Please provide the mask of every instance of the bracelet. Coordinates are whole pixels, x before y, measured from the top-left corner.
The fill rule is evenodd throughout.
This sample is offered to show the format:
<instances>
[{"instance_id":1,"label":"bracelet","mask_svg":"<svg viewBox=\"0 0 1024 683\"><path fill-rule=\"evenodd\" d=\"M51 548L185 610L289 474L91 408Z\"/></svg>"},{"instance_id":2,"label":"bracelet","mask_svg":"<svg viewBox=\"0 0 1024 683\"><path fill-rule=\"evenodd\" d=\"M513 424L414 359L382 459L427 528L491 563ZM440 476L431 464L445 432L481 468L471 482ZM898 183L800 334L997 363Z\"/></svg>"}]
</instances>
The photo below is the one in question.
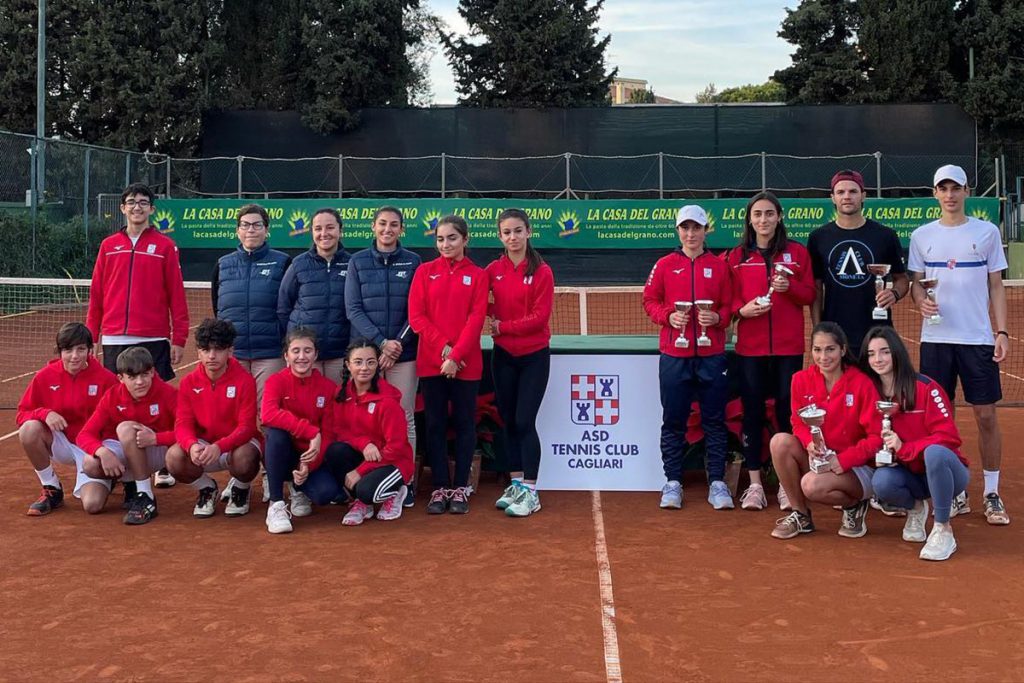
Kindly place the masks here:
<instances>
[{"instance_id":1,"label":"bracelet","mask_svg":"<svg viewBox=\"0 0 1024 683\"><path fill-rule=\"evenodd\" d=\"M999 330L996 334L997 336L999 335L1003 335L1009 338L1010 336L1007 331L1003 330Z\"/></svg>"}]
</instances>

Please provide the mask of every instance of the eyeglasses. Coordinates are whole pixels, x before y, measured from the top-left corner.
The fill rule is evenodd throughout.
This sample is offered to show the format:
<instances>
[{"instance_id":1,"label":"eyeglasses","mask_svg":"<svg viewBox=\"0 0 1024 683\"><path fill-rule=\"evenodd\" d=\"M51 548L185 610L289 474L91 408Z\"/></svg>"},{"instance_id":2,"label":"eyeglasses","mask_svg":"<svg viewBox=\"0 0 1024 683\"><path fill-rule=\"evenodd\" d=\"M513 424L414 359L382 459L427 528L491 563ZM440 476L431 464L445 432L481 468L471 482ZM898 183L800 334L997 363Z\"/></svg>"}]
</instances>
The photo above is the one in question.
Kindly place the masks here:
<instances>
[{"instance_id":1,"label":"eyeglasses","mask_svg":"<svg viewBox=\"0 0 1024 683\"><path fill-rule=\"evenodd\" d=\"M364 360L362 359L356 359L348 361L352 367L359 368L376 368L378 365L378 361L375 359Z\"/></svg>"},{"instance_id":2,"label":"eyeglasses","mask_svg":"<svg viewBox=\"0 0 1024 683\"><path fill-rule=\"evenodd\" d=\"M138 207L141 208L149 208L152 204L149 200L145 199L139 200L129 199L124 202L124 205L130 208Z\"/></svg>"},{"instance_id":3,"label":"eyeglasses","mask_svg":"<svg viewBox=\"0 0 1024 683\"><path fill-rule=\"evenodd\" d=\"M250 222L243 221L239 223L239 229L245 231L249 231L256 232L261 230L266 226L262 221Z\"/></svg>"}]
</instances>

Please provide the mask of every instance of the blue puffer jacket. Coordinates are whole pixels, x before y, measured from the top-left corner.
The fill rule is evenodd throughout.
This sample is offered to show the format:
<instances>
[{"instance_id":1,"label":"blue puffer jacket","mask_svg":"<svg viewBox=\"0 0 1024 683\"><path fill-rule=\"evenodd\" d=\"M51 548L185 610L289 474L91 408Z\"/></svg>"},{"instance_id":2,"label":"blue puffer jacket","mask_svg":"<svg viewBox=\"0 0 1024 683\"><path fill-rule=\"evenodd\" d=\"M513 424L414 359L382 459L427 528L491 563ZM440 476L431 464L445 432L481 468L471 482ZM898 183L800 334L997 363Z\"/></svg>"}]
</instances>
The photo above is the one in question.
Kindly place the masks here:
<instances>
[{"instance_id":1,"label":"blue puffer jacket","mask_svg":"<svg viewBox=\"0 0 1024 683\"><path fill-rule=\"evenodd\" d=\"M283 331L277 314L278 292L290 260L289 255L264 245L250 254L240 245L235 251L220 258L214 272L211 289L215 317L231 321L237 330L234 353L237 358L245 360L276 358L281 356Z\"/></svg>"},{"instance_id":2,"label":"blue puffer jacket","mask_svg":"<svg viewBox=\"0 0 1024 683\"><path fill-rule=\"evenodd\" d=\"M301 325L311 327L317 332L320 360L329 360L343 357L350 339L350 328L345 309L345 284L350 254L342 248L337 251L329 264L312 246L310 250L296 257L286 273L280 289L277 308L278 317L287 330Z\"/></svg>"},{"instance_id":3,"label":"blue puffer jacket","mask_svg":"<svg viewBox=\"0 0 1024 683\"><path fill-rule=\"evenodd\" d=\"M355 334L371 339L379 346L385 340L398 339L404 347L398 362L414 360L416 356L416 336L410 329L404 338L398 338L408 322L408 297L414 271L420 266L421 260L418 255L399 246L393 253L378 252L375 241L370 247L356 253L350 260L345 294L347 314Z\"/></svg>"}]
</instances>

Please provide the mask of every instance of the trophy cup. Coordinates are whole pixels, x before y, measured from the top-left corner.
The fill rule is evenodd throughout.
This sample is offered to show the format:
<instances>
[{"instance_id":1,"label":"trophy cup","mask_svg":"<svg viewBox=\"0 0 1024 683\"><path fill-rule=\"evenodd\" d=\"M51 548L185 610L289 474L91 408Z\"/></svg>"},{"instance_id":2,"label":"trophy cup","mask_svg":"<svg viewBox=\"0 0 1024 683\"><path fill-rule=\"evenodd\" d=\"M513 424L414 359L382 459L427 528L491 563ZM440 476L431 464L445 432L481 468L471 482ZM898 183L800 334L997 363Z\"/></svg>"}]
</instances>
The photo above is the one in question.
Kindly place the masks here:
<instances>
[{"instance_id":1,"label":"trophy cup","mask_svg":"<svg viewBox=\"0 0 1024 683\"><path fill-rule=\"evenodd\" d=\"M936 296L936 289L939 283L938 278L929 278L918 281L925 290L927 298L933 302L937 303ZM935 325L942 322L942 316L937 313L926 319L926 324Z\"/></svg>"},{"instance_id":2,"label":"trophy cup","mask_svg":"<svg viewBox=\"0 0 1024 683\"><path fill-rule=\"evenodd\" d=\"M886 289L885 277L889 274L891 268L891 264L867 264L867 269L871 274L875 275L875 283L876 295ZM877 305L872 310L872 320L888 320L888 310Z\"/></svg>"},{"instance_id":3,"label":"trophy cup","mask_svg":"<svg viewBox=\"0 0 1024 683\"><path fill-rule=\"evenodd\" d=\"M835 452L826 446L821 428L826 415L826 410L812 403L798 411L798 416L810 429L813 442L821 455L810 458L810 469L816 473L824 473L831 470L831 460L835 456Z\"/></svg>"},{"instance_id":4,"label":"trophy cup","mask_svg":"<svg viewBox=\"0 0 1024 683\"><path fill-rule=\"evenodd\" d=\"M702 325L700 327L700 335L697 340L697 345L700 347L710 346L712 342L706 333L706 326ZM704 300L696 300L694 303L700 311L710 311L715 301L703 299Z\"/></svg>"},{"instance_id":5,"label":"trophy cup","mask_svg":"<svg viewBox=\"0 0 1024 683\"><path fill-rule=\"evenodd\" d=\"M685 326L679 329L679 334L674 343L676 348L681 348L685 349L689 348L690 343L685 334ZM693 303L688 301L674 301L674 307L677 312L687 314L692 310Z\"/></svg>"},{"instance_id":6,"label":"trophy cup","mask_svg":"<svg viewBox=\"0 0 1024 683\"><path fill-rule=\"evenodd\" d=\"M899 405L897 402L885 400L878 400L875 407L882 416L882 429L883 433L892 430L891 417L898 409ZM893 453L884 446L876 452L875 459L876 466L880 467L885 466L895 466Z\"/></svg>"},{"instance_id":7,"label":"trophy cup","mask_svg":"<svg viewBox=\"0 0 1024 683\"><path fill-rule=\"evenodd\" d=\"M780 276L785 278L794 275L793 271L783 264L779 263L774 265L774 271L776 276ZM759 296L755 300L758 305L767 306L771 304L771 296L774 290L774 285L770 284L768 291L765 295Z\"/></svg>"}]
</instances>

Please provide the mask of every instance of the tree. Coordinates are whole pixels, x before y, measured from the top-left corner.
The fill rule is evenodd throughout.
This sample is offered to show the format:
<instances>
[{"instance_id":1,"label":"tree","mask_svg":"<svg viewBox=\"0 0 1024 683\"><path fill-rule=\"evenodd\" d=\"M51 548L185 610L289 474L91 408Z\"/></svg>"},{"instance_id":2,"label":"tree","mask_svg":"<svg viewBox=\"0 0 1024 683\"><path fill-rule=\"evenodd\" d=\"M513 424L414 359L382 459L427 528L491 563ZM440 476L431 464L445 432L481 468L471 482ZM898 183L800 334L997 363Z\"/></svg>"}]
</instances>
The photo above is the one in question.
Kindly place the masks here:
<instances>
[{"instance_id":1,"label":"tree","mask_svg":"<svg viewBox=\"0 0 1024 683\"><path fill-rule=\"evenodd\" d=\"M469 37L443 36L442 41L456 77L456 86L462 104L484 107L561 107L608 104L610 83L618 71L606 72L605 52L611 36L598 40L597 21L604 0L596 0L592 5L586 0L460 0L459 12L470 27Z\"/></svg>"},{"instance_id":2,"label":"tree","mask_svg":"<svg viewBox=\"0 0 1024 683\"><path fill-rule=\"evenodd\" d=\"M715 98L717 95L717 90L714 83L709 83L706 87L695 95L695 99L696 103L706 104L715 102Z\"/></svg>"},{"instance_id":3,"label":"tree","mask_svg":"<svg viewBox=\"0 0 1024 683\"><path fill-rule=\"evenodd\" d=\"M656 101L656 97L652 88L640 89L630 91L629 103L634 104L654 104Z\"/></svg>"},{"instance_id":4,"label":"tree","mask_svg":"<svg viewBox=\"0 0 1024 683\"><path fill-rule=\"evenodd\" d=\"M720 92L716 91L714 84L711 84L701 92L697 94L697 101L701 103L742 103L765 102L785 102L785 92L782 85L770 79L762 84L749 84L725 89Z\"/></svg>"},{"instance_id":5,"label":"tree","mask_svg":"<svg viewBox=\"0 0 1024 683\"><path fill-rule=\"evenodd\" d=\"M1000 135L1024 127L1024 89L1020 88L1024 80L1024 44L1020 41L1024 31L1024 7L1017 0L974 0L964 3L963 12L958 23L956 73L962 80L956 91L956 98L966 111L977 119L980 129ZM968 70L969 52L972 47L974 54L974 78L970 80Z\"/></svg>"},{"instance_id":6,"label":"tree","mask_svg":"<svg viewBox=\"0 0 1024 683\"><path fill-rule=\"evenodd\" d=\"M795 10L788 9L778 35L795 46L791 66L775 72L773 79L784 87L787 101L791 103L849 103L862 101L866 86L865 65L853 39L859 27L856 3L851 0L803 0Z\"/></svg>"}]
</instances>

